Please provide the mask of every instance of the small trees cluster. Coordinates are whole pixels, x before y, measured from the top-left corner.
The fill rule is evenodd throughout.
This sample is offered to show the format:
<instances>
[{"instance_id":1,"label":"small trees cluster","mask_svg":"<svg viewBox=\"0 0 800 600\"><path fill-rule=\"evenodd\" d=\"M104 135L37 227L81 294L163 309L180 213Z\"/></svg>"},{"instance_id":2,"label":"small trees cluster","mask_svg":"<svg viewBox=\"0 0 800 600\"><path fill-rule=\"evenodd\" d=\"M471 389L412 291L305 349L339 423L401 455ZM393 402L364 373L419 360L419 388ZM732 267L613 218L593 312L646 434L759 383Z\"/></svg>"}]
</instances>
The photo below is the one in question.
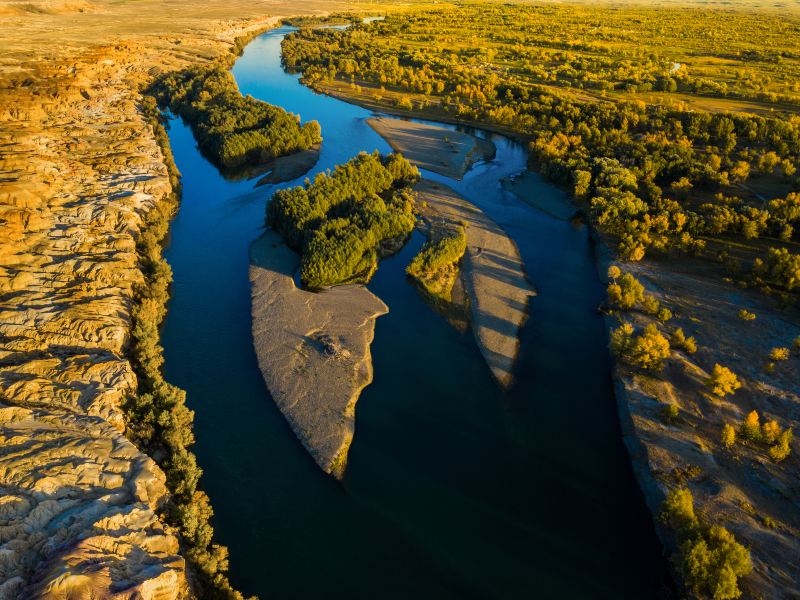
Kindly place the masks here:
<instances>
[{"instance_id":1,"label":"small trees cluster","mask_svg":"<svg viewBox=\"0 0 800 600\"><path fill-rule=\"evenodd\" d=\"M660 332L655 324L648 324L639 335L634 335L634 327L629 323L624 323L610 333L610 346L614 355L636 368L656 373L662 370L664 361L670 356L670 345L668 339Z\"/></svg>"},{"instance_id":2,"label":"small trees cluster","mask_svg":"<svg viewBox=\"0 0 800 600\"><path fill-rule=\"evenodd\" d=\"M615 307L625 311L630 311L637 307L647 314L655 316L663 322L668 320L673 316L670 310L661 307L657 298L645 292L644 285L628 272L623 273L617 265L611 265L608 270L608 276L611 281L607 288L608 302Z\"/></svg>"},{"instance_id":3,"label":"small trees cluster","mask_svg":"<svg viewBox=\"0 0 800 600\"><path fill-rule=\"evenodd\" d=\"M457 226L438 231L437 239L428 239L419 252L412 260L406 268L406 273L413 278L429 293L444 300L450 301L452 288L457 272L457 265L466 251L466 233L463 226Z\"/></svg>"},{"instance_id":4,"label":"small trees cluster","mask_svg":"<svg viewBox=\"0 0 800 600\"><path fill-rule=\"evenodd\" d=\"M679 554L675 561L687 587L697 594L709 597L715 600L732 600L742 595L738 585L738 579L752 572L752 565L749 551L737 541L732 533L722 526L707 524L695 513L693 497L690 490L685 487L670 491L662 508L661 518L675 533L679 543Z\"/></svg>"},{"instance_id":5,"label":"small trees cluster","mask_svg":"<svg viewBox=\"0 0 800 600\"><path fill-rule=\"evenodd\" d=\"M774 419L762 423L758 412L754 410L748 413L737 429L732 424L725 424L722 434L722 441L724 446L730 449L738 441L766 448L771 459L775 462L781 462L790 454L793 435L791 429L782 429Z\"/></svg>"},{"instance_id":6,"label":"small trees cluster","mask_svg":"<svg viewBox=\"0 0 800 600\"><path fill-rule=\"evenodd\" d=\"M167 73L156 80L149 90L162 106L167 106L191 125L200 148L218 167L233 168L262 163L274 158L304 150L322 141L319 123L312 121L301 125L297 117L280 108L240 93L233 76L224 65L215 64L208 66L198 66L176 73Z\"/></svg>"},{"instance_id":7,"label":"small trees cluster","mask_svg":"<svg viewBox=\"0 0 800 600\"><path fill-rule=\"evenodd\" d=\"M319 288L355 281L368 281L377 267L380 245L387 240L408 235L414 228L413 198L409 187L419 178L419 171L397 153L382 157L379 153L368 154L363 152L347 163L337 166L332 173L320 173L313 182L307 181L305 185L276 192L267 207L267 221L269 226L281 233L289 246L301 253L300 275L304 284L312 288Z\"/></svg>"}]
</instances>

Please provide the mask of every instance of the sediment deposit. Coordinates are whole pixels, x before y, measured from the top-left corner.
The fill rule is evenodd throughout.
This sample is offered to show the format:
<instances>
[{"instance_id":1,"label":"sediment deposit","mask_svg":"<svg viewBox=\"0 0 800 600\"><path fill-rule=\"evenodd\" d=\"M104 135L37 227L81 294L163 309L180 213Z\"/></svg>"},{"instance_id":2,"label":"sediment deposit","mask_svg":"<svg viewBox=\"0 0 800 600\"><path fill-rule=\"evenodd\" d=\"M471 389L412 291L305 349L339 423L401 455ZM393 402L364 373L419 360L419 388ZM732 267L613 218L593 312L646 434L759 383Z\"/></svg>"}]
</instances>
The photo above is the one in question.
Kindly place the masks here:
<instances>
[{"instance_id":1,"label":"sediment deposit","mask_svg":"<svg viewBox=\"0 0 800 600\"><path fill-rule=\"evenodd\" d=\"M280 235L268 229L251 247L250 277L252 288L253 337L259 365L272 397L302 443L323 470L338 477L343 475L349 447L354 433L355 405L362 389L372 381L370 346L373 339L376 318L389 311L386 305L363 285L353 284L338 286L316 293L297 288L293 278L300 261L299 256L285 245Z\"/></svg>"},{"instance_id":2,"label":"sediment deposit","mask_svg":"<svg viewBox=\"0 0 800 600\"><path fill-rule=\"evenodd\" d=\"M416 187L424 218L430 222L443 221L466 226L467 248L462 265L462 276L469 299L470 321L478 345L494 376L503 387L509 386L513 380L513 369L519 347L519 331L527 316L528 298L536 293L524 273L524 266L517 247L503 229L472 204L444 185L423 179Z\"/></svg>"},{"instance_id":3,"label":"sediment deposit","mask_svg":"<svg viewBox=\"0 0 800 600\"><path fill-rule=\"evenodd\" d=\"M400 153L417 167L438 173L454 179L461 179L467 170L476 162L493 158L495 154L495 148L492 142L466 133L442 127L389 117L376 117L367 120L368 124L387 141L393 150Z\"/></svg>"}]
</instances>

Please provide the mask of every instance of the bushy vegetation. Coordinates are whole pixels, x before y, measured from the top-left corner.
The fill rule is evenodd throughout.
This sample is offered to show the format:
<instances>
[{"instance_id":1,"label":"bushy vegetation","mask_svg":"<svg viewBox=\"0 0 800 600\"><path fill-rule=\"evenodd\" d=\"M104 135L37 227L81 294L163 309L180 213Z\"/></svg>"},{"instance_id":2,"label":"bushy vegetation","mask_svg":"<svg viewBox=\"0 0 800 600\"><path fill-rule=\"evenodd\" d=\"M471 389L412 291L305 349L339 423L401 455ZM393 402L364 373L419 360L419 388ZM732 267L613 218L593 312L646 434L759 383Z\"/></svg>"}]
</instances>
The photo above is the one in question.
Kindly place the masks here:
<instances>
[{"instance_id":1,"label":"bushy vegetation","mask_svg":"<svg viewBox=\"0 0 800 600\"><path fill-rule=\"evenodd\" d=\"M680 8L463 4L389 16L385 21L355 26L346 31L306 29L286 38L282 52L287 66L303 71L304 81L319 88L341 81L353 82L353 89L374 90L374 100L392 107L421 110L512 131L527 137L539 171L570 189L584 204L593 222L616 240L622 259L640 260L648 253L687 253L708 256L734 236L749 242L768 236L769 244L750 243L744 255L754 265L752 284L791 293L800 287L800 262L782 243L797 239L800 210L798 168L800 153L800 117L779 113L748 114L733 99L747 99L774 108L776 102L800 105L800 54L788 48L800 48L800 29L793 20L742 11L708 11ZM683 98L708 104L708 111L685 108ZM765 203L763 193L774 199Z\"/></svg>"},{"instance_id":2,"label":"bushy vegetation","mask_svg":"<svg viewBox=\"0 0 800 600\"><path fill-rule=\"evenodd\" d=\"M299 118L278 107L240 94L234 78L225 65L198 66L176 73L168 73L158 78L149 90L163 107L167 107L190 124L201 150L219 167L228 169L264 163L274 158L304 150L322 141L320 128L316 120L300 125Z\"/></svg>"},{"instance_id":3,"label":"bushy vegetation","mask_svg":"<svg viewBox=\"0 0 800 600\"><path fill-rule=\"evenodd\" d=\"M776 420L772 419L762 423L758 412L754 410L749 412L737 428L729 423L724 425L722 437L723 443L727 448L732 448L737 441L759 448L765 449L772 460L777 463L782 461L790 455L793 436L791 429L782 429Z\"/></svg>"},{"instance_id":4,"label":"bushy vegetation","mask_svg":"<svg viewBox=\"0 0 800 600\"><path fill-rule=\"evenodd\" d=\"M406 268L406 273L417 281L429 294L447 301L450 300L458 264L464 255L466 248L466 231L461 225L440 230L432 231L432 234Z\"/></svg>"},{"instance_id":5,"label":"bushy vegetation","mask_svg":"<svg viewBox=\"0 0 800 600\"><path fill-rule=\"evenodd\" d=\"M166 382L162 373L163 355L160 343L159 327L165 315L172 274L169 266L162 256L162 241L167 233L170 221L177 209L180 190L180 175L174 162L160 113L154 99L146 96L141 107L151 126L164 154L174 193L157 203L146 216L137 244L137 249L144 280L135 290L135 304L132 311L133 324L129 356L138 378L137 394L128 398L124 406L129 437L144 451L156 459L164 471L171 495L164 514L166 521L177 528L192 576L193 586L198 596L215 600L241 600L242 596L232 588L227 578L227 549L213 542L213 529L210 522L213 513L208 496L197 486L202 472L189 448L194 442L192 427L193 413L186 407L184 391Z\"/></svg>"},{"instance_id":6,"label":"bushy vegetation","mask_svg":"<svg viewBox=\"0 0 800 600\"><path fill-rule=\"evenodd\" d=\"M741 387L741 383L735 373L728 368L717 363L713 367L711 375L707 379L706 384L715 396L722 398L733 393Z\"/></svg>"},{"instance_id":7,"label":"bushy vegetation","mask_svg":"<svg viewBox=\"0 0 800 600\"><path fill-rule=\"evenodd\" d=\"M655 373L662 371L664 361L670 356L670 342L658 329L654 323L647 325L640 334L634 336L634 327L629 323L624 323L610 333L610 346L613 354L628 364L636 368Z\"/></svg>"},{"instance_id":8,"label":"bushy vegetation","mask_svg":"<svg viewBox=\"0 0 800 600\"><path fill-rule=\"evenodd\" d=\"M410 234L415 224L411 187L419 178L419 171L399 154L391 154L383 157L377 153L362 153L347 163L336 167L332 173L322 173L302 186L276 192L267 207L267 224L282 234L288 245L301 254L300 276L305 286L318 288L356 281L369 281L377 265L383 242Z\"/></svg>"},{"instance_id":9,"label":"bushy vegetation","mask_svg":"<svg viewBox=\"0 0 800 600\"><path fill-rule=\"evenodd\" d=\"M736 541L732 533L722 526L707 523L696 514L692 492L684 487L670 491L662 509L662 520L675 532L679 545L679 553L675 561L685 583L695 594L715 600L728 600L739 598L742 593L738 586L738 579L750 573L752 568L749 550Z\"/></svg>"}]
</instances>

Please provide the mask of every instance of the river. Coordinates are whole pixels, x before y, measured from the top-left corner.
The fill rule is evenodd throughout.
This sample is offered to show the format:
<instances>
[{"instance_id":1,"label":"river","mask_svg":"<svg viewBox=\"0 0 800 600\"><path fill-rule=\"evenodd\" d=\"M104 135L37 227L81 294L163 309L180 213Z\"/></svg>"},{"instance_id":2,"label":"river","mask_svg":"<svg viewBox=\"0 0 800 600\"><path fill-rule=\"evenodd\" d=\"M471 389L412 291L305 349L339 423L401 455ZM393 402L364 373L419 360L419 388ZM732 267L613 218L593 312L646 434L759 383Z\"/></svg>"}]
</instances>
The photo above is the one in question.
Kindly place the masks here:
<instances>
[{"instance_id":1,"label":"river","mask_svg":"<svg viewBox=\"0 0 800 600\"><path fill-rule=\"evenodd\" d=\"M517 243L538 296L531 301L529 319L522 332L515 386L504 394L494 382L471 334L458 332L425 304L402 271L423 241L417 233L398 255L384 260L369 287L391 308L389 314L378 319L372 351L375 377L357 404L355 437L342 483L324 474L303 449L270 398L257 365L251 337L248 247L263 229L264 207L275 186L253 189L253 181L227 181L198 153L189 128L172 120L169 134L176 162L183 175L183 198L165 253L175 277L162 337L167 380L188 391L188 405L195 411L196 453L204 472L202 484L212 499L218 541L230 549L232 583L244 593L277 600L292 598L415 599L483 598L652 599L667 576L660 548L622 443L611 382L606 332L596 309L605 294L595 270L592 244L585 227L554 219L500 188L500 179L526 168L526 150L508 138L490 135L498 149L496 160L474 166L460 183L426 174L455 188L500 223ZM390 150L365 122L370 111L309 90L280 66L280 41L291 28L280 28L253 39L232 69L241 91L321 123L324 139L319 163L309 175L346 161L362 150ZM533 191L553 195L561 192L541 180Z\"/></svg>"}]
</instances>

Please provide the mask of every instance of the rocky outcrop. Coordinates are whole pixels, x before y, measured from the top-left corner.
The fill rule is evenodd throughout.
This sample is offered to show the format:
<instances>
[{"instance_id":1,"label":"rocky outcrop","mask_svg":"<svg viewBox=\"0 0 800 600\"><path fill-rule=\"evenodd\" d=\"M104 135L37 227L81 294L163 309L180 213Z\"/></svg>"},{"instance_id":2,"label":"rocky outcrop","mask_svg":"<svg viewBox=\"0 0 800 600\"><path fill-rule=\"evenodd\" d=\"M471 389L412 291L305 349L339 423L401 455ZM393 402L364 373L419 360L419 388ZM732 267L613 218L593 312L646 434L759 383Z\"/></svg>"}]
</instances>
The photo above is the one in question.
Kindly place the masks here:
<instances>
[{"instance_id":1,"label":"rocky outcrop","mask_svg":"<svg viewBox=\"0 0 800 600\"><path fill-rule=\"evenodd\" d=\"M168 498L163 471L125 438L124 400L137 392L137 379L127 358L135 287L143 282L136 245L147 214L172 192L163 155L141 111L138 89L162 68L176 68L230 51L234 37L267 24L268 20L220 23L221 14L236 15L237 7L218 5L213 18L205 5L192 20L160 21L162 29L147 29L155 15L146 14L125 23L107 6L93 15L59 15L60 44L53 37L49 13L4 21L0 39L4 67L0 77L0 354L0 600L94 598L171 600L188 595L187 579L176 536L159 518L159 510ZM126 40L100 45L127 33Z\"/></svg>"},{"instance_id":2,"label":"rocky outcrop","mask_svg":"<svg viewBox=\"0 0 800 600\"><path fill-rule=\"evenodd\" d=\"M471 325L478 345L494 376L504 388L513 382L513 369L519 348L519 331L527 316L528 298L536 293L525 274L523 261L515 244L502 228L488 217L481 210L446 186L427 180L423 180L415 186L424 218L433 223L439 221L456 225L464 225L466 229L467 247L462 266L462 277L468 296Z\"/></svg>"},{"instance_id":3,"label":"rocky outcrop","mask_svg":"<svg viewBox=\"0 0 800 600\"><path fill-rule=\"evenodd\" d=\"M354 434L355 406L362 389L372 381L370 346L373 339L376 318L388 312L386 305L363 285L341 285L314 294L296 287L293 277L300 263L299 256L286 246L279 234L269 229L251 247L250 277L252 289L253 338L259 365L272 397L305 447L323 470L338 477L343 475L349 447Z\"/></svg>"}]
</instances>

